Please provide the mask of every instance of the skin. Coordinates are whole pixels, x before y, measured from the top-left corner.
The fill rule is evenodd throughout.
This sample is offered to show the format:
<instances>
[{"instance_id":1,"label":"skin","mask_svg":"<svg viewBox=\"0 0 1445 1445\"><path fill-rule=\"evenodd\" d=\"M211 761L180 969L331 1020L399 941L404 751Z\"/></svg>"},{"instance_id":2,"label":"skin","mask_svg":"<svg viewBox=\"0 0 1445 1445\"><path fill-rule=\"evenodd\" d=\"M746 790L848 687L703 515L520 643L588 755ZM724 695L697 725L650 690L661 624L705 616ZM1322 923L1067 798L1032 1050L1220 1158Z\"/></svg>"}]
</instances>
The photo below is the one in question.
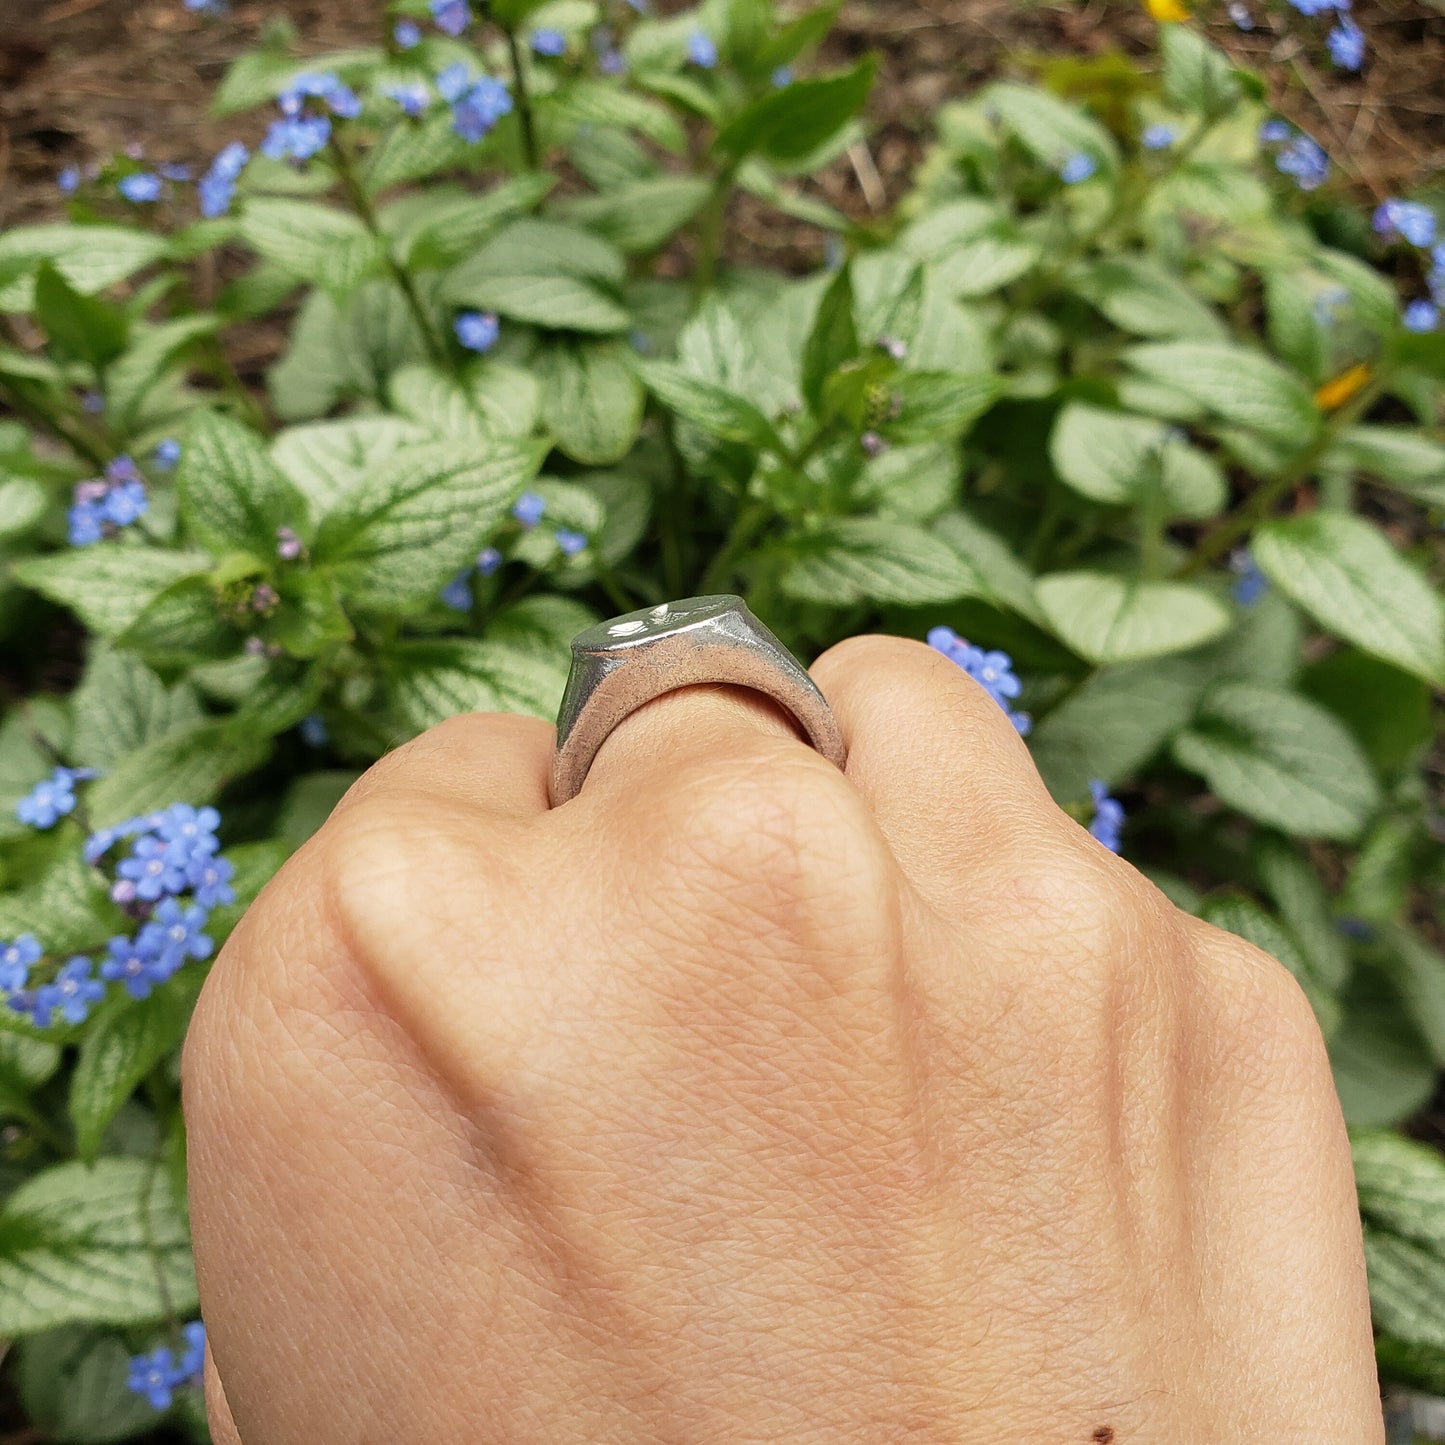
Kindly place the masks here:
<instances>
[{"instance_id":1,"label":"skin","mask_svg":"<svg viewBox=\"0 0 1445 1445\"><path fill-rule=\"evenodd\" d=\"M212 969L182 1059L194 1236L208 1343L205 1394L217 1445L841 1441L1379 1444L1384 1441L1350 1153L1322 1038L1305 997L1285 969L1255 948L1184 914L1053 805L1005 714L958 668L922 644L869 636L833 648L813 668L852 749L846 777L809 749L771 702L727 688L687 688L648 705L611 735L578 799L549 812L545 789L553 729L536 720L478 714L449 721L376 765L253 906Z\"/></svg>"}]
</instances>

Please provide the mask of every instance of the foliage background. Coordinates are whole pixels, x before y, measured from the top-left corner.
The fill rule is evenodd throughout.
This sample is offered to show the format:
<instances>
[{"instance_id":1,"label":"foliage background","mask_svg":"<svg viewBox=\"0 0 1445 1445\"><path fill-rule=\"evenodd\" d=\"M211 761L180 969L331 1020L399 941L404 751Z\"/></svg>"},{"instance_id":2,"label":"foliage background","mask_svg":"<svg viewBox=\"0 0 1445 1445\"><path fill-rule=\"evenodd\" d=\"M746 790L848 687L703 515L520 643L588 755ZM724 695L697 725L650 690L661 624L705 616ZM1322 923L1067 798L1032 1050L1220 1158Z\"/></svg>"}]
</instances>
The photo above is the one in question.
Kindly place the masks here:
<instances>
[{"instance_id":1,"label":"foliage background","mask_svg":"<svg viewBox=\"0 0 1445 1445\"><path fill-rule=\"evenodd\" d=\"M1403 324L1440 263L1372 216L1347 174L1301 190L1277 162L1299 139L1262 143L1269 89L1183 25L1140 20L1140 56L1044 65L1041 85L960 83L937 112L911 189L874 194L864 124L873 60L818 49L837 9L782 16L761 0L714 0L659 21L575 0L495 0L490 17L451 39L418 7L423 42L403 48L379 15L364 46L301 60L284 30L229 69L215 98L219 139L265 135L301 72L337 77L291 107L331 127L328 143L304 164L252 156L221 213L199 219L191 186L165 179L154 202L124 195L176 155L114 156L47 217L0 233L0 538L7 691L0 733L0 942L33 933L46 952L0 1019L0 1335L13 1339L4 1376L41 1439L115 1440L154 1428L158 1413L125 1380L192 1312L175 1057L205 961L158 967L144 997L112 983L78 1018L33 1026L23 1009L69 956L145 934L151 906L112 891L143 820L90 867L80 853L88 832L173 805L216 803L237 900L207 908L214 942L357 773L389 746L465 707L556 713L570 635L596 617L700 590L737 590L803 656L869 627L922 637L940 625L1011 656L1039 765L1060 803L1090 822L1099 781L1127 805L1124 851L1181 905L1253 939L1294 971L1317 1009L1354 1137L1384 1376L1445 1389L1445 1163L1425 1139L1445 1053L1439 690L1445 680L1443 335ZM146 511L76 545L76 491L122 454L137 458ZM457 63L508 82L514 109L469 141L436 78ZM49 823L15 816L56 767L95 771ZM196 1391L178 1383L165 1418L202 1438ZM479 350L457 319L495 313L500 338ZM257 387L256 335L288 338ZM394 88L420 82L427 113L406 116ZM534 53L539 28L562 32L564 56Z\"/></svg>"}]
</instances>

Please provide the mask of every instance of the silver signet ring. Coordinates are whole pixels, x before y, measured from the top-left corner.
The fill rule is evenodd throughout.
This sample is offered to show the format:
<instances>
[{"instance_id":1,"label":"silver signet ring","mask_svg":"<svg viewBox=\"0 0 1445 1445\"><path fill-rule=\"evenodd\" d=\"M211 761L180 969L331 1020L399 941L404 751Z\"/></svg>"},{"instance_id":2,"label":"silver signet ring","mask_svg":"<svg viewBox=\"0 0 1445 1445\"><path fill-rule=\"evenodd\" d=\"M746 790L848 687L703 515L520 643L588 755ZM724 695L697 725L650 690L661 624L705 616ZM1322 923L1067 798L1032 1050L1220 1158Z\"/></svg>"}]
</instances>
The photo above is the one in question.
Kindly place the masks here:
<instances>
[{"instance_id":1,"label":"silver signet ring","mask_svg":"<svg viewBox=\"0 0 1445 1445\"><path fill-rule=\"evenodd\" d=\"M571 669L558 715L556 744L549 780L549 797L554 808L576 797L605 738L631 713L665 693L697 684L731 684L758 691L773 699L794 717L814 748L841 769L846 765L847 751L839 726L823 695L799 662L738 596L722 595L687 599L629 613L584 630L573 640Z\"/></svg>"}]
</instances>

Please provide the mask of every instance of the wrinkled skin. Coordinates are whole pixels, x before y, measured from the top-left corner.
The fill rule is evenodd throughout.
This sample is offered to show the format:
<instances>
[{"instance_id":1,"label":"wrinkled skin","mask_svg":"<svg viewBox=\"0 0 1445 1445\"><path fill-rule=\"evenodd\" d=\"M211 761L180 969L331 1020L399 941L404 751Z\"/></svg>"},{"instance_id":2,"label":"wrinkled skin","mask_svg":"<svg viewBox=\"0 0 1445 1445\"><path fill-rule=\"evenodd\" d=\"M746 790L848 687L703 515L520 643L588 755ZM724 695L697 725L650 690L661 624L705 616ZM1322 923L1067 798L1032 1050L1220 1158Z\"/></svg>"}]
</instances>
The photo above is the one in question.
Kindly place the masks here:
<instances>
[{"instance_id":1,"label":"wrinkled skin","mask_svg":"<svg viewBox=\"0 0 1445 1445\"><path fill-rule=\"evenodd\" d=\"M1383 1437L1349 1149L1321 1038L1304 995L1282 967L1245 943L1185 915L1054 806L1002 711L955 666L919 643L863 637L831 650L813 669L852 746L846 777L803 744L770 702L725 688L686 689L647 706L609 738L579 799L548 811L549 726L510 716L459 717L394 753L371 771L249 911L208 980L183 1056L195 1241L209 1346L206 1395L218 1445L473 1445L477 1442L1094 1442L1379 1445Z\"/></svg>"}]
</instances>

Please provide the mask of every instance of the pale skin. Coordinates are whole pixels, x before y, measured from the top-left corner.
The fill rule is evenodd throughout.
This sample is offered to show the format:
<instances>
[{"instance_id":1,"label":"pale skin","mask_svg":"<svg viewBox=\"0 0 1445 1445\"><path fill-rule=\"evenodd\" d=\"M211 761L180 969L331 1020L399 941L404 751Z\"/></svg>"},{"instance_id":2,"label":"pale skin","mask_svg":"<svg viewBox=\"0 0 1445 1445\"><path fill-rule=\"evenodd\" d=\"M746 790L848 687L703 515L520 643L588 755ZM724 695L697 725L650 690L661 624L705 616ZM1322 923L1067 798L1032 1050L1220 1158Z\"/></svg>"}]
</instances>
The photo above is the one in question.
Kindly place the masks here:
<instances>
[{"instance_id":1,"label":"pale skin","mask_svg":"<svg viewBox=\"0 0 1445 1445\"><path fill-rule=\"evenodd\" d=\"M579 798L549 811L545 784L554 731L541 721L482 714L453 720L384 759L269 886L221 953L203 993L183 1057L195 1249L208 1334L205 1396L217 1445L637 1445L641 1442L1046 1442L1050 1445L1380 1445L1384 1441L1349 1148L1322 1039L1303 993L1279 963L1182 912L1054 805L1002 711L952 663L918 642L860 637L831 650L812 668L851 747L846 776L808 748L771 702L727 688L688 688L647 705L610 736Z\"/></svg>"}]
</instances>

